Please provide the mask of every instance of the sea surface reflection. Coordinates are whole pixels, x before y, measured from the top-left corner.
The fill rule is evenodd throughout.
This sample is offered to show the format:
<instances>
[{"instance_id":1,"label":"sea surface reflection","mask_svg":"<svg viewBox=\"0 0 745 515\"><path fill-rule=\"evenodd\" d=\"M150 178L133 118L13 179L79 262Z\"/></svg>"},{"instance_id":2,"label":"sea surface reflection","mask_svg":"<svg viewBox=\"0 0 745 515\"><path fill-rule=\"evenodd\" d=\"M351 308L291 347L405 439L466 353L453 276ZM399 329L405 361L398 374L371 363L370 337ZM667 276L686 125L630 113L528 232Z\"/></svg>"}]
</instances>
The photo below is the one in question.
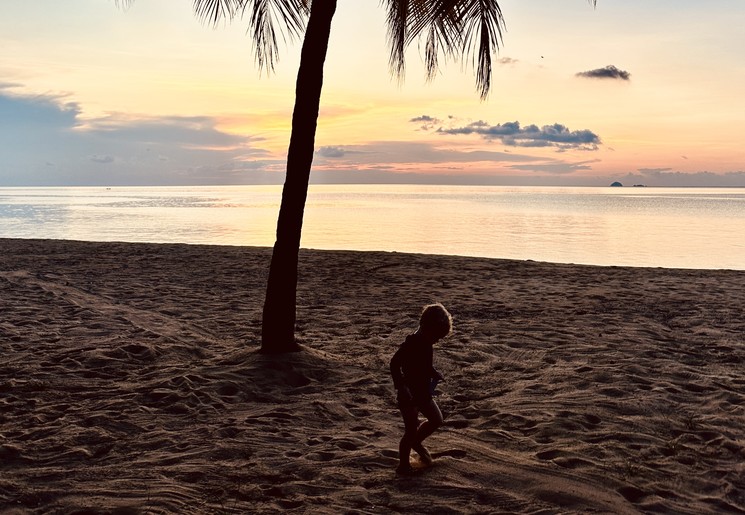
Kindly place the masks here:
<instances>
[{"instance_id":1,"label":"sea surface reflection","mask_svg":"<svg viewBox=\"0 0 745 515\"><path fill-rule=\"evenodd\" d=\"M745 269L745 189L577 188L387 185L312 185L306 209L302 246L310 248L390 251L494 257L584 264ZM281 191L280 186L224 186L216 187L99 188L0 188L0 237L46 238L100 241L157 242L272 246Z\"/></svg>"}]
</instances>

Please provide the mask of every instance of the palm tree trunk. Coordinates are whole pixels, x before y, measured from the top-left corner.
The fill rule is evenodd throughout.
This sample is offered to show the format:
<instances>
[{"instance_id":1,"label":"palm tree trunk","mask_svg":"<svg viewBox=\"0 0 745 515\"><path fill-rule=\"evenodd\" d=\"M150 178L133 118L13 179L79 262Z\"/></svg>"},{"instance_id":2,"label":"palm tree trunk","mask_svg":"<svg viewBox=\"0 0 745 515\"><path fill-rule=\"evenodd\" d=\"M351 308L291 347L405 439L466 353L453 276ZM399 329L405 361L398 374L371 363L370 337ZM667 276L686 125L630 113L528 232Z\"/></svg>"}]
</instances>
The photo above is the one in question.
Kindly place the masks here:
<instances>
[{"instance_id":1,"label":"palm tree trunk","mask_svg":"<svg viewBox=\"0 0 745 515\"><path fill-rule=\"evenodd\" d=\"M328 47L331 23L336 7L337 0L313 0L304 39L296 85L296 96L292 122L292 128L287 161L287 169L277 226L276 238L270 268L263 314L261 351L267 353L281 353L299 350L295 337L296 307L296 294L298 274L298 261L303 217L315 144L315 138L323 79L323 69Z\"/></svg>"}]
</instances>

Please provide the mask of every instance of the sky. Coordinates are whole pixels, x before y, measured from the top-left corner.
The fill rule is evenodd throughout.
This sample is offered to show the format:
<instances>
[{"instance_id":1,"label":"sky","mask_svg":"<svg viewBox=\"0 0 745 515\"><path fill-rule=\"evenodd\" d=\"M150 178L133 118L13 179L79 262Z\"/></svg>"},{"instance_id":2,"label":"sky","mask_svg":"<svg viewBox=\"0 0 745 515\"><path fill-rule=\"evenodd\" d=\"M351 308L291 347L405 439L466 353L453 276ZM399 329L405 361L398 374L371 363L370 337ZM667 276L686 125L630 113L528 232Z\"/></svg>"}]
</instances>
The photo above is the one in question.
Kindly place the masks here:
<instances>
[{"instance_id":1,"label":"sky","mask_svg":"<svg viewBox=\"0 0 745 515\"><path fill-rule=\"evenodd\" d=\"M331 35L311 181L315 183L407 183L604 186L614 181L652 186L745 186L745 3L740 0L598 0L596 9L584 0L502 0L507 29L494 66L490 96L480 100L470 62L446 62L432 82L425 79L421 47L415 43L409 50L404 82L390 76L384 10L378 0L339 0ZM244 20L212 27L195 18L190 0L137 0L127 9L119 9L113 0L0 0L0 186L64 186L278 184L283 182L301 41L280 43L280 61L271 75L258 70Z\"/></svg>"}]
</instances>

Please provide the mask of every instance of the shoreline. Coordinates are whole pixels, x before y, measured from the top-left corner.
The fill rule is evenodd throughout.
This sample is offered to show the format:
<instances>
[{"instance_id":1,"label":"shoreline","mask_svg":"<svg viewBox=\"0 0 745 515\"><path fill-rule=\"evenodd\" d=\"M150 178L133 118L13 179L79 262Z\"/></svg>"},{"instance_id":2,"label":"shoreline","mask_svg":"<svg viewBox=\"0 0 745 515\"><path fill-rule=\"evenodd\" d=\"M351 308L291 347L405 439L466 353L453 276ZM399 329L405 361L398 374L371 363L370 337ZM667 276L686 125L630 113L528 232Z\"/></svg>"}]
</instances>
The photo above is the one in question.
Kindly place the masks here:
<instances>
[{"instance_id":1,"label":"shoreline","mask_svg":"<svg viewBox=\"0 0 745 515\"><path fill-rule=\"evenodd\" d=\"M349 253L414 256L439 258L466 259L516 263L567 266L640 270L660 270L697 272L722 272L745 273L745 269L733 268L705 268L615 264L603 264L549 261L527 258L518 258L432 253L391 250L328 249L309 247L301 247L300 253ZM227 243L211 243L161 242L111 241L46 238L0 237L0 246L5 242L22 242L42 244L47 243L60 243L100 245L171 246L203 247L208 248L253 249L260 252L268 251L271 258L272 246L235 244ZM267 260L267 269L270 264Z\"/></svg>"},{"instance_id":2,"label":"shoreline","mask_svg":"<svg viewBox=\"0 0 745 515\"><path fill-rule=\"evenodd\" d=\"M0 367L0 509L16 513L68 512L86 508L91 513L144 513L417 512L424 503L433 512L600 513L692 513L745 512L745 271L572 265L501 259L382 252L301 250L297 332L305 351L273 358L256 353L270 248L187 244L94 243L65 240L0 239L0 338L4 343ZM446 378L437 397L447 423L428 442L437 464L420 476L399 479L394 473L402 427L386 365L400 341L415 328L420 307L432 301L440 301L454 314L454 334L435 349L435 360Z\"/></svg>"}]
</instances>

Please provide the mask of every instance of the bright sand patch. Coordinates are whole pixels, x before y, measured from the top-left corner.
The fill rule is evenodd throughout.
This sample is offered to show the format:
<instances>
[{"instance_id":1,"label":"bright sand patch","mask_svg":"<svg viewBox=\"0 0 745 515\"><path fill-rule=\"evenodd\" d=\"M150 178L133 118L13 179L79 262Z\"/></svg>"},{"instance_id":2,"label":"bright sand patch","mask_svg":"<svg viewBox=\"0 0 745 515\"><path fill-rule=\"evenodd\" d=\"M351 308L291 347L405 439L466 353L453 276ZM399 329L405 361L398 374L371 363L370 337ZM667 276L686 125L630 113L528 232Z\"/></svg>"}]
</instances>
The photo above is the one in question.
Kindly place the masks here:
<instances>
[{"instance_id":1,"label":"bright sand patch","mask_svg":"<svg viewBox=\"0 0 745 515\"><path fill-rule=\"evenodd\" d=\"M302 251L298 300L299 332L306 351L280 358L256 354L269 250L256 248L15 240L0 240L0 510L12 513L72 512L87 507L86 513L377 513L400 512L453 513L698 513L745 512L745 272L590 267L501 260L380 253ZM447 424L428 441L436 464L415 478L396 478L397 445L402 429L387 368L390 357L407 333L414 329L421 305L441 300L454 315L455 333L435 350L437 365L446 378L438 398Z\"/></svg>"}]
</instances>

